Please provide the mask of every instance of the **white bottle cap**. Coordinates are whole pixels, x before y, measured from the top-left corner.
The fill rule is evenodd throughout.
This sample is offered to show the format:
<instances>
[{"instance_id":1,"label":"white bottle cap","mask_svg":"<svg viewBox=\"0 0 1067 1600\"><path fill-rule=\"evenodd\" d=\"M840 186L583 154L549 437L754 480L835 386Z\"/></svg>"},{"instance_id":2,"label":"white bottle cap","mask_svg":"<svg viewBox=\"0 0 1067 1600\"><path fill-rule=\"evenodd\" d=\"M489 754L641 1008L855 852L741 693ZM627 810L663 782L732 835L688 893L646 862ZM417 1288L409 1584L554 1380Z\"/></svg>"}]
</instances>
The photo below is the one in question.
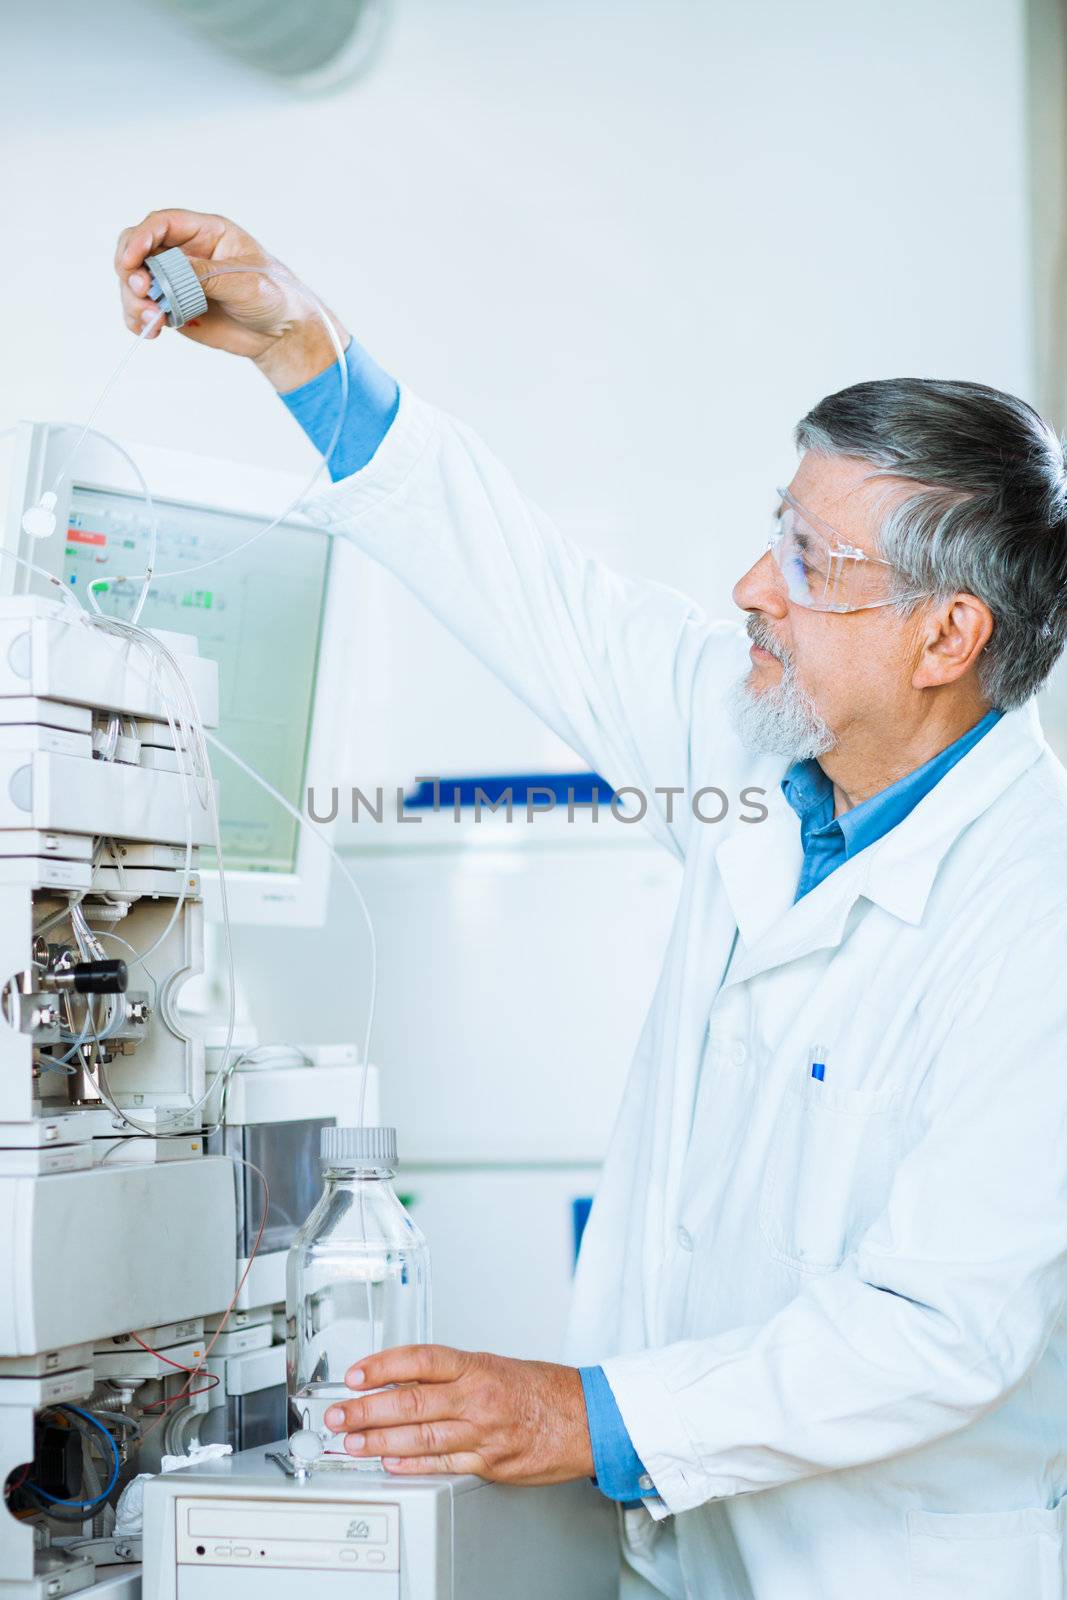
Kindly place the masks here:
<instances>
[{"instance_id":1,"label":"white bottle cap","mask_svg":"<svg viewBox=\"0 0 1067 1600\"><path fill-rule=\"evenodd\" d=\"M180 328L190 321L205 314L208 308L207 298L189 259L179 247L172 247L146 258L145 264L151 275L149 298L156 300L167 314L167 322L173 328Z\"/></svg>"},{"instance_id":2,"label":"white bottle cap","mask_svg":"<svg viewBox=\"0 0 1067 1600\"><path fill-rule=\"evenodd\" d=\"M358 1126L354 1127L328 1127L321 1129L320 1142L320 1157L327 1164L380 1166L393 1167L397 1165L397 1140L395 1127Z\"/></svg>"}]
</instances>

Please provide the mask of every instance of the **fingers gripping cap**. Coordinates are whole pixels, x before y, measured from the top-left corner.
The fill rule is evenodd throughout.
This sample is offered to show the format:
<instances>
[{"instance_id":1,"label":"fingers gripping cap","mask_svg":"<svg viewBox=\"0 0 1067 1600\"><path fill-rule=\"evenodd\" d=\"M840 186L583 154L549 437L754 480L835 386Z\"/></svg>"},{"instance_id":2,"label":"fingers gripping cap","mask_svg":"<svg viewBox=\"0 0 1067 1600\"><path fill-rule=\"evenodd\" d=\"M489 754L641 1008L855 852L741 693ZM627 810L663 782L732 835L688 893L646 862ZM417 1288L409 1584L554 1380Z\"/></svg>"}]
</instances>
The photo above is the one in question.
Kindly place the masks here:
<instances>
[{"instance_id":1,"label":"fingers gripping cap","mask_svg":"<svg viewBox=\"0 0 1067 1600\"><path fill-rule=\"evenodd\" d=\"M204 314L208 307L207 299L190 261L181 248L173 247L146 258L145 265L151 273L152 283L148 297L158 302L167 314L167 323L174 328L180 328L191 320Z\"/></svg>"},{"instance_id":2,"label":"fingers gripping cap","mask_svg":"<svg viewBox=\"0 0 1067 1600\"><path fill-rule=\"evenodd\" d=\"M397 1148L396 1129L392 1127L361 1126L353 1127L328 1127L322 1128L320 1136L320 1157L325 1164L395 1167L397 1163Z\"/></svg>"}]
</instances>

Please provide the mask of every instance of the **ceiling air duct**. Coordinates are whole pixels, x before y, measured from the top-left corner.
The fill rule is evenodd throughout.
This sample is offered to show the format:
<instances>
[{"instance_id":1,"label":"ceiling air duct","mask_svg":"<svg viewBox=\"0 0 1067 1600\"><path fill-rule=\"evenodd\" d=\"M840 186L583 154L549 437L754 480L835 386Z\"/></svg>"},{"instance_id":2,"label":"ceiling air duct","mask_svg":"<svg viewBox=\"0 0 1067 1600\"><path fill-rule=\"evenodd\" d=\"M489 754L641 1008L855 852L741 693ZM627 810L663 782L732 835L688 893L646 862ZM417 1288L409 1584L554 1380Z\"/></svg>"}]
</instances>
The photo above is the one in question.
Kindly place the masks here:
<instances>
[{"instance_id":1,"label":"ceiling air duct","mask_svg":"<svg viewBox=\"0 0 1067 1600\"><path fill-rule=\"evenodd\" d=\"M167 9L228 55L301 90L313 92L339 87L360 74L374 57L384 29L390 0L315 0L307 5L288 0L161 0Z\"/></svg>"}]
</instances>

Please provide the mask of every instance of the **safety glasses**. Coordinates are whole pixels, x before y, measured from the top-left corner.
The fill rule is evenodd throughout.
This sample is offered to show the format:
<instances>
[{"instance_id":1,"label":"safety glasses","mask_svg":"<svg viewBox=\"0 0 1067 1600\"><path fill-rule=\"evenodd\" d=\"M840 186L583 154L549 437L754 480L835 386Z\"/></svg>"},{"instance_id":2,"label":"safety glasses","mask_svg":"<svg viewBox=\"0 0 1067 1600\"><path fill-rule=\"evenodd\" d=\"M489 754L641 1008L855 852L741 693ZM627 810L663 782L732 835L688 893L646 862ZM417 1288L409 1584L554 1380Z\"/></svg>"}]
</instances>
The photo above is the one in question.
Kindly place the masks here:
<instances>
[{"instance_id":1,"label":"safety glasses","mask_svg":"<svg viewBox=\"0 0 1067 1600\"><path fill-rule=\"evenodd\" d=\"M767 545L782 576L790 601L812 610L846 613L883 607L898 599L916 599L920 594L891 594L893 565L854 546L798 503L786 488L777 489L781 507Z\"/></svg>"}]
</instances>

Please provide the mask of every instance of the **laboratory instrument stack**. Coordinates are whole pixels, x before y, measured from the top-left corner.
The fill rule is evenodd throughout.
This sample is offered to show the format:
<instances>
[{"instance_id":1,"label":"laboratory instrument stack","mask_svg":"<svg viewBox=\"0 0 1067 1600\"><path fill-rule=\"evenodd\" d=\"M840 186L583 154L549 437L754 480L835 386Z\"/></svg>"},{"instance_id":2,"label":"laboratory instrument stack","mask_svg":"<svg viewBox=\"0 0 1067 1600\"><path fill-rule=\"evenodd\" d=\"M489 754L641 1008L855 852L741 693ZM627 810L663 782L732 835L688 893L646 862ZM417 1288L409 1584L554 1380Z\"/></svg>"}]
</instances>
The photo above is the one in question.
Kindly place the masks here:
<instances>
[{"instance_id":1,"label":"laboratory instrument stack","mask_svg":"<svg viewBox=\"0 0 1067 1600\"><path fill-rule=\"evenodd\" d=\"M148 657L62 601L23 595L0 601L0 1239L0 1477L7 1481L6 1512L0 1519L0 1594L47 1595L73 1592L94 1582L93 1514L113 1465L166 1401L164 1373L190 1367L204 1352L204 1315L227 1306L234 1284L234 1188L232 1163L203 1155L200 1110L205 1087L203 1044L184 1030L174 1004L178 988L201 964L203 931L197 851L211 840L209 778L196 784L182 768L175 718ZM179 662L204 726L218 725L217 669L173 634L163 641ZM33 1508L58 1514L54 1534L36 1530L24 1513ZM126 1415L112 1429L92 1415L102 1408ZM148 1382L140 1417L128 1402ZM72 1426L79 1414L91 1416L88 1435ZM94 1436L105 1460L99 1470L88 1440Z\"/></svg>"},{"instance_id":2,"label":"laboratory instrument stack","mask_svg":"<svg viewBox=\"0 0 1067 1600\"><path fill-rule=\"evenodd\" d=\"M212 777L192 759L188 718L208 729L218 724L218 671L188 635L155 634L178 668L168 679L150 651L96 624L63 600L24 595L0 599L0 1478L0 1598L25 1600L95 1589L106 1578L111 1599L139 1594L140 1533L115 1525L117 1490L138 1472L158 1470L162 1458L212 1444L240 1447L277 1440L285 1433L284 1266L291 1238L319 1192L314 1158L323 1127L354 1116L363 1076L354 1047L249 1050L237 1043L209 1050L179 1005L180 990L203 966L204 918L199 855L214 839ZM377 1115L374 1073L362 1097L370 1115ZM261 1173L273 1190L266 1218ZM190 701L174 700L179 676Z\"/></svg>"}]
</instances>

